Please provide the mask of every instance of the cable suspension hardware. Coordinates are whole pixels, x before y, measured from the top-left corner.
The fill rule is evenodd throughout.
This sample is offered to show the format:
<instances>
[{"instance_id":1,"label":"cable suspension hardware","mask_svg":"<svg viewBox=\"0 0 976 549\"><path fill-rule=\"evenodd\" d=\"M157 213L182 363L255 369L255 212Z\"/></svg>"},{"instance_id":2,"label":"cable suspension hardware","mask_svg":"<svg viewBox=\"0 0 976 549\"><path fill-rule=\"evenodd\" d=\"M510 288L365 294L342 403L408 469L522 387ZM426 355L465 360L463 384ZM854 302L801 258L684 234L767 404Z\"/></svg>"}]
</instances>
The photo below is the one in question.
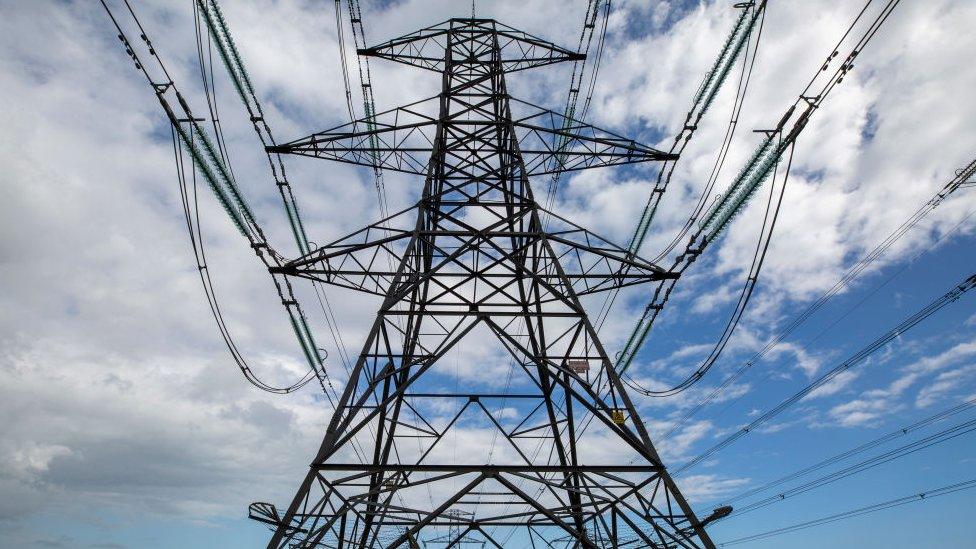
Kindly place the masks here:
<instances>
[{"instance_id":1,"label":"cable suspension hardware","mask_svg":"<svg viewBox=\"0 0 976 549\"><path fill-rule=\"evenodd\" d=\"M557 192L559 181L565 168L571 145L571 130L577 121L585 121L593 95L597 78L602 61L612 0L589 0L580 36L576 50L578 58L574 59L571 78L565 107L563 111L563 120L562 131L554 136L555 142L553 149L558 152L552 157L551 175L547 185L545 208L552 209ZM601 4L604 6L602 24L598 39L596 59L593 63L582 108L577 112L577 106L586 71L586 66Z\"/></svg>"},{"instance_id":2,"label":"cable suspension hardware","mask_svg":"<svg viewBox=\"0 0 976 549\"><path fill-rule=\"evenodd\" d=\"M767 0L763 0L758 3L748 2L736 6L741 12L711 68L706 74L695 96L681 129L675 137L670 152L681 156L734 66L746 50L745 46L749 41L758 24L759 30L757 36L761 35ZM658 207L671 181L677 161L663 165L636 227L628 248L632 253L637 254L645 241ZM709 182L713 181L730 143L748 83L747 77L744 86L740 85L726 137L718 154L718 159ZM669 248L673 247L695 222L691 221ZM743 74L751 63L743 62ZM655 260L659 261L666 252L662 252ZM755 47L758 51L758 36ZM757 53L753 53L753 63ZM748 71L751 75L751 66Z\"/></svg>"},{"instance_id":3,"label":"cable suspension hardware","mask_svg":"<svg viewBox=\"0 0 976 549\"><path fill-rule=\"evenodd\" d=\"M298 251L303 254L309 253L311 245L306 233L299 209L286 173L284 162L280 154L273 151L275 140L240 54L234 42L228 25L217 0L194 0L195 15L202 19L209 32L210 43L216 47L227 73L245 108L253 128L265 152L271 174L279 193ZM316 345L311 329L294 296L290 282L285 276L272 272L272 277L277 286L284 285L288 298L283 300L289 315L289 322L298 340L304 356L309 363L316 361L321 365L319 379L320 386L327 399L334 408L339 395L325 369L326 351ZM348 375L350 368L347 351L342 340L334 313L325 290L320 284L313 284L313 289L337 348L340 360ZM358 442L353 444L353 450L360 462L365 461L365 455ZM275 265L281 265L279 260Z\"/></svg>"},{"instance_id":4,"label":"cable suspension hardware","mask_svg":"<svg viewBox=\"0 0 976 549\"><path fill-rule=\"evenodd\" d=\"M377 112L375 102L368 56L361 55L367 46L361 6L358 0L347 0L350 23L357 55L357 64L363 101L364 117L367 127L370 132L368 139L375 184L381 217L385 218L389 217L388 204L379 149L380 143L376 132L377 128L376 121Z\"/></svg>"},{"instance_id":5,"label":"cable suspension hardware","mask_svg":"<svg viewBox=\"0 0 976 549\"><path fill-rule=\"evenodd\" d=\"M744 60L731 115L723 142L704 193L696 210L700 210L715 181L723 163L737 125L737 120L742 107L754 66L762 31L762 20L761 15L751 57ZM712 69L706 76L686 117L685 125L675 138L671 149L672 153L680 154L691 138L706 109L701 109L701 90L713 89L716 93L729 71ZM734 63L737 56L730 56L727 52L737 50L733 46L742 34L742 20L750 27L749 34L753 35L751 27L756 23L756 17L741 19L752 7L752 3L743 3L735 8L747 8L740 17L722 48L714 66L718 67ZM658 178L641 219L646 218L662 197L676 165L676 159L665 161L665 165L658 173ZM618 289L609 291L597 316L596 327L598 334L608 316L618 294ZM607 381L600 372L594 382L601 391L605 390ZM585 433L594 420L593 416L587 416L582 423L579 433ZM639 245L632 239L628 252L634 256ZM766 1L758 5L757 12L764 13ZM675 246L685 233L680 233L669 248ZM695 215L686 223L686 229L694 225ZM626 384L633 387L633 381L625 377L621 377ZM659 261L665 255L663 251L655 261ZM695 124L689 124L693 116ZM550 454L550 461L556 457Z\"/></svg>"}]
</instances>

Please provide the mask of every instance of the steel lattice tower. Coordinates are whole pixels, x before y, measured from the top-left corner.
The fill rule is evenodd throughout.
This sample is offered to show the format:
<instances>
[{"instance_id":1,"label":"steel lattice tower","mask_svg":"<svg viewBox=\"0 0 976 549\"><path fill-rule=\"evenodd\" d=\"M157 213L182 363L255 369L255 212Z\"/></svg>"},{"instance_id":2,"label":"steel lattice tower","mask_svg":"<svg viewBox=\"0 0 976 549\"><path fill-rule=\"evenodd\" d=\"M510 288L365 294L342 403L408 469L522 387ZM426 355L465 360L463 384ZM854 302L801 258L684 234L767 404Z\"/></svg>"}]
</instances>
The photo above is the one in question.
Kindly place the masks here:
<instances>
[{"instance_id":1,"label":"steel lattice tower","mask_svg":"<svg viewBox=\"0 0 976 549\"><path fill-rule=\"evenodd\" d=\"M426 539L429 546L448 547L477 542L492 547L545 540L552 547L710 547L714 546L668 473L580 301L581 296L674 276L583 228L543 209L534 197L528 177L557 171L669 159L670 155L508 96L506 73L581 58L576 53L487 19L455 19L359 52L442 73L442 91L438 96L270 149L426 176L418 204L271 270L382 296L381 306L308 473L290 505L280 514L271 504L252 504L251 516L275 528L269 547L418 547ZM475 331L492 333L513 359L525 390L514 393L424 393L419 382L451 348ZM439 444L461 416L475 414L495 430L506 449L493 462L447 463ZM421 399L444 401L456 414L446 423L429 422ZM520 417L503 424L488 409L501 398L520 402ZM585 420L599 433L599 444L580 444L578 434ZM607 445L636 461L608 459ZM352 444L359 440L363 462L354 460ZM395 441L416 439L424 444L401 445Z\"/></svg>"}]
</instances>

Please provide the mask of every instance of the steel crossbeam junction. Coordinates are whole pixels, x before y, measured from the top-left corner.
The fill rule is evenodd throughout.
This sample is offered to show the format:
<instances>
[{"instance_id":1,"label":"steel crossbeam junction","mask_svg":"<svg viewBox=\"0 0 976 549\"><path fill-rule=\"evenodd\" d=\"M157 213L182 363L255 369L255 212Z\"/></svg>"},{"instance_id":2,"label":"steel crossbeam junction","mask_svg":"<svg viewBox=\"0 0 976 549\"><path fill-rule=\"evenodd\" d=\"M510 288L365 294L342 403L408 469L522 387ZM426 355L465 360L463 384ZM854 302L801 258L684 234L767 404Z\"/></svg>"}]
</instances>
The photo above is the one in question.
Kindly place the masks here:
<instances>
[{"instance_id":1,"label":"steel crossbeam junction","mask_svg":"<svg viewBox=\"0 0 976 549\"><path fill-rule=\"evenodd\" d=\"M474 544L489 547L714 547L667 471L580 301L581 296L669 278L667 271L539 206L532 192L529 176L560 171L670 159L671 155L508 96L506 73L581 58L577 53L487 19L454 19L358 52L442 74L442 92L435 97L270 148L273 152L303 155L425 175L423 192L415 205L273 268L276 272L382 296L381 305L305 479L287 509L260 502L251 505L251 516L274 530L269 548L455 547ZM519 378L515 392L432 391L423 381L453 347L476 332L499 345ZM466 462L451 458L448 436L473 415L496 435L502 449ZM595 417L600 436L584 445L576 434L583 415ZM518 402L515 417L500 418L490 410L501 401ZM354 459L353 444L363 460Z\"/></svg>"}]
</instances>

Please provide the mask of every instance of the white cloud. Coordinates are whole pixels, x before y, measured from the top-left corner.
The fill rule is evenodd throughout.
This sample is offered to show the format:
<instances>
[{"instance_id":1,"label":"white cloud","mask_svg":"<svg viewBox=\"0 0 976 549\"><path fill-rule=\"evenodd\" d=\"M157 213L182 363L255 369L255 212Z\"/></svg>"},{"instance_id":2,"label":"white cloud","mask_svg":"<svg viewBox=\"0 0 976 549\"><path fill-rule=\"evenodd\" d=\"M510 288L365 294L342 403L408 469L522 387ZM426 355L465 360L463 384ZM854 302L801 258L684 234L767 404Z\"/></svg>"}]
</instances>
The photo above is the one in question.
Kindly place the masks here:
<instances>
[{"instance_id":1,"label":"white cloud","mask_svg":"<svg viewBox=\"0 0 976 549\"><path fill-rule=\"evenodd\" d=\"M929 373L943 369L962 360L976 356L976 341L958 343L946 351L934 356L924 358L907 367L906 370L918 373Z\"/></svg>"},{"instance_id":2,"label":"white cloud","mask_svg":"<svg viewBox=\"0 0 976 549\"><path fill-rule=\"evenodd\" d=\"M821 385L806 395L802 400L805 401L836 394L848 387L850 384L860 376L860 372L851 370L846 370L838 373Z\"/></svg>"},{"instance_id":3,"label":"white cloud","mask_svg":"<svg viewBox=\"0 0 976 549\"><path fill-rule=\"evenodd\" d=\"M865 400L859 399L835 406L830 410L829 414L840 426L847 427L861 426L868 425L876 421L889 411L887 401L883 400Z\"/></svg>"},{"instance_id":4,"label":"white cloud","mask_svg":"<svg viewBox=\"0 0 976 549\"><path fill-rule=\"evenodd\" d=\"M793 365L809 378L812 378L818 371L823 363L818 357L814 356L805 348L790 342L781 342L768 353L766 360L775 360L782 354L793 354Z\"/></svg>"},{"instance_id":5,"label":"white cloud","mask_svg":"<svg viewBox=\"0 0 976 549\"><path fill-rule=\"evenodd\" d=\"M688 475L681 479L680 487L684 495L691 500L708 501L732 494L749 484L750 478L723 478L714 474Z\"/></svg>"},{"instance_id":6,"label":"white cloud","mask_svg":"<svg viewBox=\"0 0 976 549\"><path fill-rule=\"evenodd\" d=\"M940 373L933 381L920 390L916 399L916 405L920 408L924 408L947 399L947 395L960 388L960 383L973 375L976 371L976 364L974 364Z\"/></svg>"}]
</instances>

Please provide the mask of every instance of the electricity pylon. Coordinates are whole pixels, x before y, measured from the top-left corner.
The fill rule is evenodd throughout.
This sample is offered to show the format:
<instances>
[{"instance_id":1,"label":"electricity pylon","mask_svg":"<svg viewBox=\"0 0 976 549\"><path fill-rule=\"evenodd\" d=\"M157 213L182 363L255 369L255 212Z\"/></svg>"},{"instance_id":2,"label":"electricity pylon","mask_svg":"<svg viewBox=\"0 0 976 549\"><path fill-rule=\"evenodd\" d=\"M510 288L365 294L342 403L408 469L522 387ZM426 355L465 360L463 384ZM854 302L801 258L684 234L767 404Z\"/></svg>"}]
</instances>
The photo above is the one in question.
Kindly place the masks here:
<instances>
[{"instance_id":1,"label":"electricity pylon","mask_svg":"<svg viewBox=\"0 0 976 549\"><path fill-rule=\"evenodd\" d=\"M454 19L358 52L442 73L442 91L434 97L271 148L274 152L304 155L423 175L426 181L417 204L271 270L382 296L381 305L309 471L290 505L281 513L268 503L252 504L250 515L275 529L268 547L419 547L426 537L448 547L476 541L493 547L544 544L569 547L710 547L714 546L664 466L580 301L581 296L674 276L539 205L528 177L551 172L670 159L668 154L508 96L506 73L580 58L579 54L488 19ZM430 391L422 380L458 341L477 332L502 344L516 369L518 391L489 393ZM496 454L460 464L447 459L442 440L474 415L503 442ZM514 402L515 417L497 418L488 408ZM581 439L582 422L593 421L592 440Z\"/></svg>"}]
</instances>

